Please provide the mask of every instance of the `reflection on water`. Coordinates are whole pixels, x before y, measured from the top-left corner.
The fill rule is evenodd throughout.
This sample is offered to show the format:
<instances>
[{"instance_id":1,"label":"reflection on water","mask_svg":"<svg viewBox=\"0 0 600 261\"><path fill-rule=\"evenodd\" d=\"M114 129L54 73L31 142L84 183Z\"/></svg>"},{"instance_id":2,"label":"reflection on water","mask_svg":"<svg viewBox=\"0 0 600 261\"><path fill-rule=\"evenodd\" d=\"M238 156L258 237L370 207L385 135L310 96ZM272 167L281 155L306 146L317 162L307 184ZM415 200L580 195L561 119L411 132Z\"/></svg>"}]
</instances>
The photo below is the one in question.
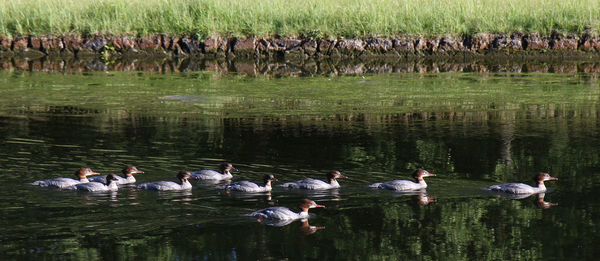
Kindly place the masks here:
<instances>
[{"instance_id":1,"label":"reflection on water","mask_svg":"<svg viewBox=\"0 0 600 261\"><path fill-rule=\"evenodd\" d=\"M23 59L4 59L0 58L0 69L7 70L43 72L61 72L74 73L100 71L138 71L168 73L203 71L208 71L220 74L233 73L250 76L283 77L290 77L324 75L355 75L401 73L480 72L549 73L600 73L600 66L596 60L580 61L571 61L551 59L534 60L530 59L497 60L481 59L467 59L433 60L425 59L407 60L403 59L363 60L358 59L350 60L326 59L290 61L275 60L219 59L180 59L148 61L144 60L119 60L108 63L102 60L91 59L41 59L37 60Z\"/></svg>"},{"instance_id":2,"label":"reflection on water","mask_svg":"<svg viewBox=\"0 0 600 261\"><path fill-rule=\"evenodd\" d=\"M477 259L593 259L600 254L594 244L600 229L598 194L600 162L600 90L594 77L588 74L408 74L356 77L326 77L267 79L205 74L143 74L111 73L79 75L43 73L0 72L0 196L1 260L26 259L153 259L168 260L327 259L352 260ZM341 181L340 189L316 191L288 190L275 186L271 193L227 193L214 184L193 182L192 191L165 192L143 191L124 185L115 193L85 193L33 187L26 182L72 175L72 170L86 165L103 174L132 163L146 172L136 177L139 183L163 180L181 169L209 169L226 160L240 167L233 180L260 180L265 173L274 173L281 183L320 176L329 169L338 169L352 178ZM314 198L327 206L308 219L283 226L266 226L245 218L243 214L271 206L294 206L303 198ZM561 180L547 186L553 190L517 201L481 193L481 189L496 183L528 179L530 174L544 170L555 174ZM382 180L405 179L419 166L439 175L428 181L428 190L406 194L370 190L366 185ZM165 100L160 97L195 97Z\"/></svg>"},{"instance_id":3,"label":"reflection on water","mask_svg":"<svg viewBox=\"0 0 600 261\"><path fill-rule=\"evenodd\" d=\"M537 201L536 201L538 208L542 209L546 209L552 207L552 206L556 206L559 204L557 203L548 202L544 200L545 196L545 193L540 193L538 194L537 195Z\"/></svg>"}]
</instances>

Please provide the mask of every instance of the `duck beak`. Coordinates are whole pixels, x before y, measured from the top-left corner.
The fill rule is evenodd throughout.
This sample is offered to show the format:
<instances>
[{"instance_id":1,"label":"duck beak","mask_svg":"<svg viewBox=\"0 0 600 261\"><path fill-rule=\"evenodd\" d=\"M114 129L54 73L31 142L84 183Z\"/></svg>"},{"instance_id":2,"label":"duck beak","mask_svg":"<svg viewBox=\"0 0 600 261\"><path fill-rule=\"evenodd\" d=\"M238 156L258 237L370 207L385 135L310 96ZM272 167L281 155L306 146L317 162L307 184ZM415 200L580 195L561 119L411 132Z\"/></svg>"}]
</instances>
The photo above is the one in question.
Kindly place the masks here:
<instances>
[{"instance_id":1,"label":"duck beak","mask_svg":"<svg viewBox=\"0 0 600 261\"><path fill-rule=\"evenodd\" d=\"M423 176L425 177L429 177L436 176L436 174L429 173L425 175Z\"/></svg>"},{"instance_id":2,"label":"duck beak","mask_svg":"<svg viewBox=\"0 0 600 261\"><path fill-rule=\"evenodd\" d=\"M95 172L91 172L91 173L86 174L86 176L99 175L102 173Z\"/></svg>"},{"instance_id":3,"label":"duck beak","mask_svg":"<svg viewBox=\"0 0 600 261\"><path fill-rule=\"evenodd\" d=\"M557 180L559 179L554 177L550 177L546 180Z\"/></svg>"},{"instance_id":4,"label":"duck beak","mask_svg":"<svg viewBox=\"0 0 600 261\"><path fill-rule=\"evenodd\" d=\"M134 174L142 174L145 172L143 171L138 170L134 172L132 173Z\"/></svg>"},{"instance_id":5,"label":"duck beak","mask_svg":"<svg viewBox=\"0 0 600 261\"><path fill-rule=\"evenodd\" d=\"M315 205L314 208L325 208L325 206L323 205Z\"/></svg>"}]
</instances>

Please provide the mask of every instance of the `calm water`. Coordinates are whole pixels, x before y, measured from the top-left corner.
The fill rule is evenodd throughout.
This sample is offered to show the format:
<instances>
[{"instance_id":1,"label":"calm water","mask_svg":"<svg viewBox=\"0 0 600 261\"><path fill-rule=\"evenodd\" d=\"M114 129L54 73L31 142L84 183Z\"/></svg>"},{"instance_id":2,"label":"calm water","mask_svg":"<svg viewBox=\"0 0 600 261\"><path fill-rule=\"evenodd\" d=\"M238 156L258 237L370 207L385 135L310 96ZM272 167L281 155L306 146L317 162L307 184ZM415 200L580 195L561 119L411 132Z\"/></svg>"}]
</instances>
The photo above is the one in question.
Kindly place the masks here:
<instances>
[{"instance_id":1,"label":"calm water","mask_svg":"<svg viewBox=\"0 0 600 261\"><path fill-rule=\"evenodd\" d=\"M593 259L600 255L600 203L600 89L597 74L509 73L405 73L357 76L276 78L200 72L170 73L122 72L59 73L0 71L0 260L130 260L466 260L538 260ZM271 194L228 194L210 185L196 184L190 193L156 193L124 187L116 193L83 193L46 189L25 184L37 180L70 175L82 165L103 173L116 172L129 163L146 172L137 176L138 182L173 180L177 170L213 168L226 159L239 168L234 180L259 180L264 173L274 173L281 183L308 177L322 177L327 170L337 169L351 178L339 181L343 188L319 193L306 193L275 188ZM311 198L328 208L315 210L309 224L298 221L282 227L266 226L242 215L272 205L295 208L301 198ZM537 171L548 171L560 181L546 183L550 190L545 196L510 199L480 192L480 188L500 182L529 182ZM407 177L419 166L439 175L428 179L427 194L398 194L367 189L369 183ZM419 204L424 197L437 200L428 204Z\"/></svg>"}]
</instances>

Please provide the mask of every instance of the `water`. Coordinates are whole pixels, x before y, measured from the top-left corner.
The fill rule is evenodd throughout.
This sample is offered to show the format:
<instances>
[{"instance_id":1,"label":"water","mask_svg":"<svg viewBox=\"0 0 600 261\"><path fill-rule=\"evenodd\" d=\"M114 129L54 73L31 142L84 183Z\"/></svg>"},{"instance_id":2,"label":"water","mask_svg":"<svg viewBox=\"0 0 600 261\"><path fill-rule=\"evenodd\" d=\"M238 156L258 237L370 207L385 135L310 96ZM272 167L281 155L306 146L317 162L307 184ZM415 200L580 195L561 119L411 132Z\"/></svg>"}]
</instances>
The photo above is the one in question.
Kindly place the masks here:
<instances>
[{"instance_id":1,"label":"water","mask_svg":"<svg viewBox=\"0 0 600 261\"><path fill-rule=\"evenodd\" d=\"M306 260L440 260L595 259L600 253L596 246L600 235L599 181L600 177L600 90L596 74L581 72L566 74L542 73L393 73L351 76L273 77L203 72L158 73L150 72L26 72L13 70L0 73L0 260L56 260L73 259L96 260ZM131 163L146 172L137 176L138 182L173 180L178 170L214 168L225 159L239 168L235 180L260 180L264 173L274 173L281 183L308 177L322 178L327 170L337 169L347 176L339 190L309 193L276 188L269 194L226 193L210 185L195 184L192 192L160 193L123 188L116 193L82 193L29 186L26 182L57 177L69 177L82 165L103 173L116 172ZM308 224L299 221L280 227L264 225L242 215L268 206L286 206L294 209L302 198L311 198L328 208L314 210ZM503 182L529 182L538 171L548 171L560 181L546 183L551 190L541 198L509 199L481 192L482 187ZM367 184L401 178L406 180L417 166L439 175L428 179L428 192L403 194L370 190Z\"/></svg>"}]
</instances>

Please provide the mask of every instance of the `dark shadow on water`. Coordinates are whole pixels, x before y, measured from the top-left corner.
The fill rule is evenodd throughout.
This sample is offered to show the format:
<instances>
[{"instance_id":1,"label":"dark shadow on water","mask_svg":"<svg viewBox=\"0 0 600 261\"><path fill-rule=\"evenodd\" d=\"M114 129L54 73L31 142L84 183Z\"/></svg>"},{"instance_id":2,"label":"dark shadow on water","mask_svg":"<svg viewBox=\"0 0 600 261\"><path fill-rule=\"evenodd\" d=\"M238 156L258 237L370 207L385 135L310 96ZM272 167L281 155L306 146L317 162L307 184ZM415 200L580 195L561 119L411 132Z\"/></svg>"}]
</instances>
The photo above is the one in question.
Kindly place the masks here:
<instances>
[{"instance_id":1,"label":"dark shadow on water","mask_svg":"<svg viewBox=\"0 0 600 261\"><path fill-rule=\"evenodd\" d=\"M474 72L553 73L595 73L600 72L600 63L596 60L526 59L463 58L439 59L421 59L417 58L407 59L403 58L393 59L329 59L288 60L276 59L198 59L184 58L149 60L118 60L106 62L98 58L77 59L71 58L43 58L36 60L13 58L0 58L0 70L12 70L19 71L79 73L105 71L137 71L167 73L204 71L222 74L232 73L250 76L283 77L292 77L322 75L358 75L400 73Z\"/></svg>"}]
</instances>

